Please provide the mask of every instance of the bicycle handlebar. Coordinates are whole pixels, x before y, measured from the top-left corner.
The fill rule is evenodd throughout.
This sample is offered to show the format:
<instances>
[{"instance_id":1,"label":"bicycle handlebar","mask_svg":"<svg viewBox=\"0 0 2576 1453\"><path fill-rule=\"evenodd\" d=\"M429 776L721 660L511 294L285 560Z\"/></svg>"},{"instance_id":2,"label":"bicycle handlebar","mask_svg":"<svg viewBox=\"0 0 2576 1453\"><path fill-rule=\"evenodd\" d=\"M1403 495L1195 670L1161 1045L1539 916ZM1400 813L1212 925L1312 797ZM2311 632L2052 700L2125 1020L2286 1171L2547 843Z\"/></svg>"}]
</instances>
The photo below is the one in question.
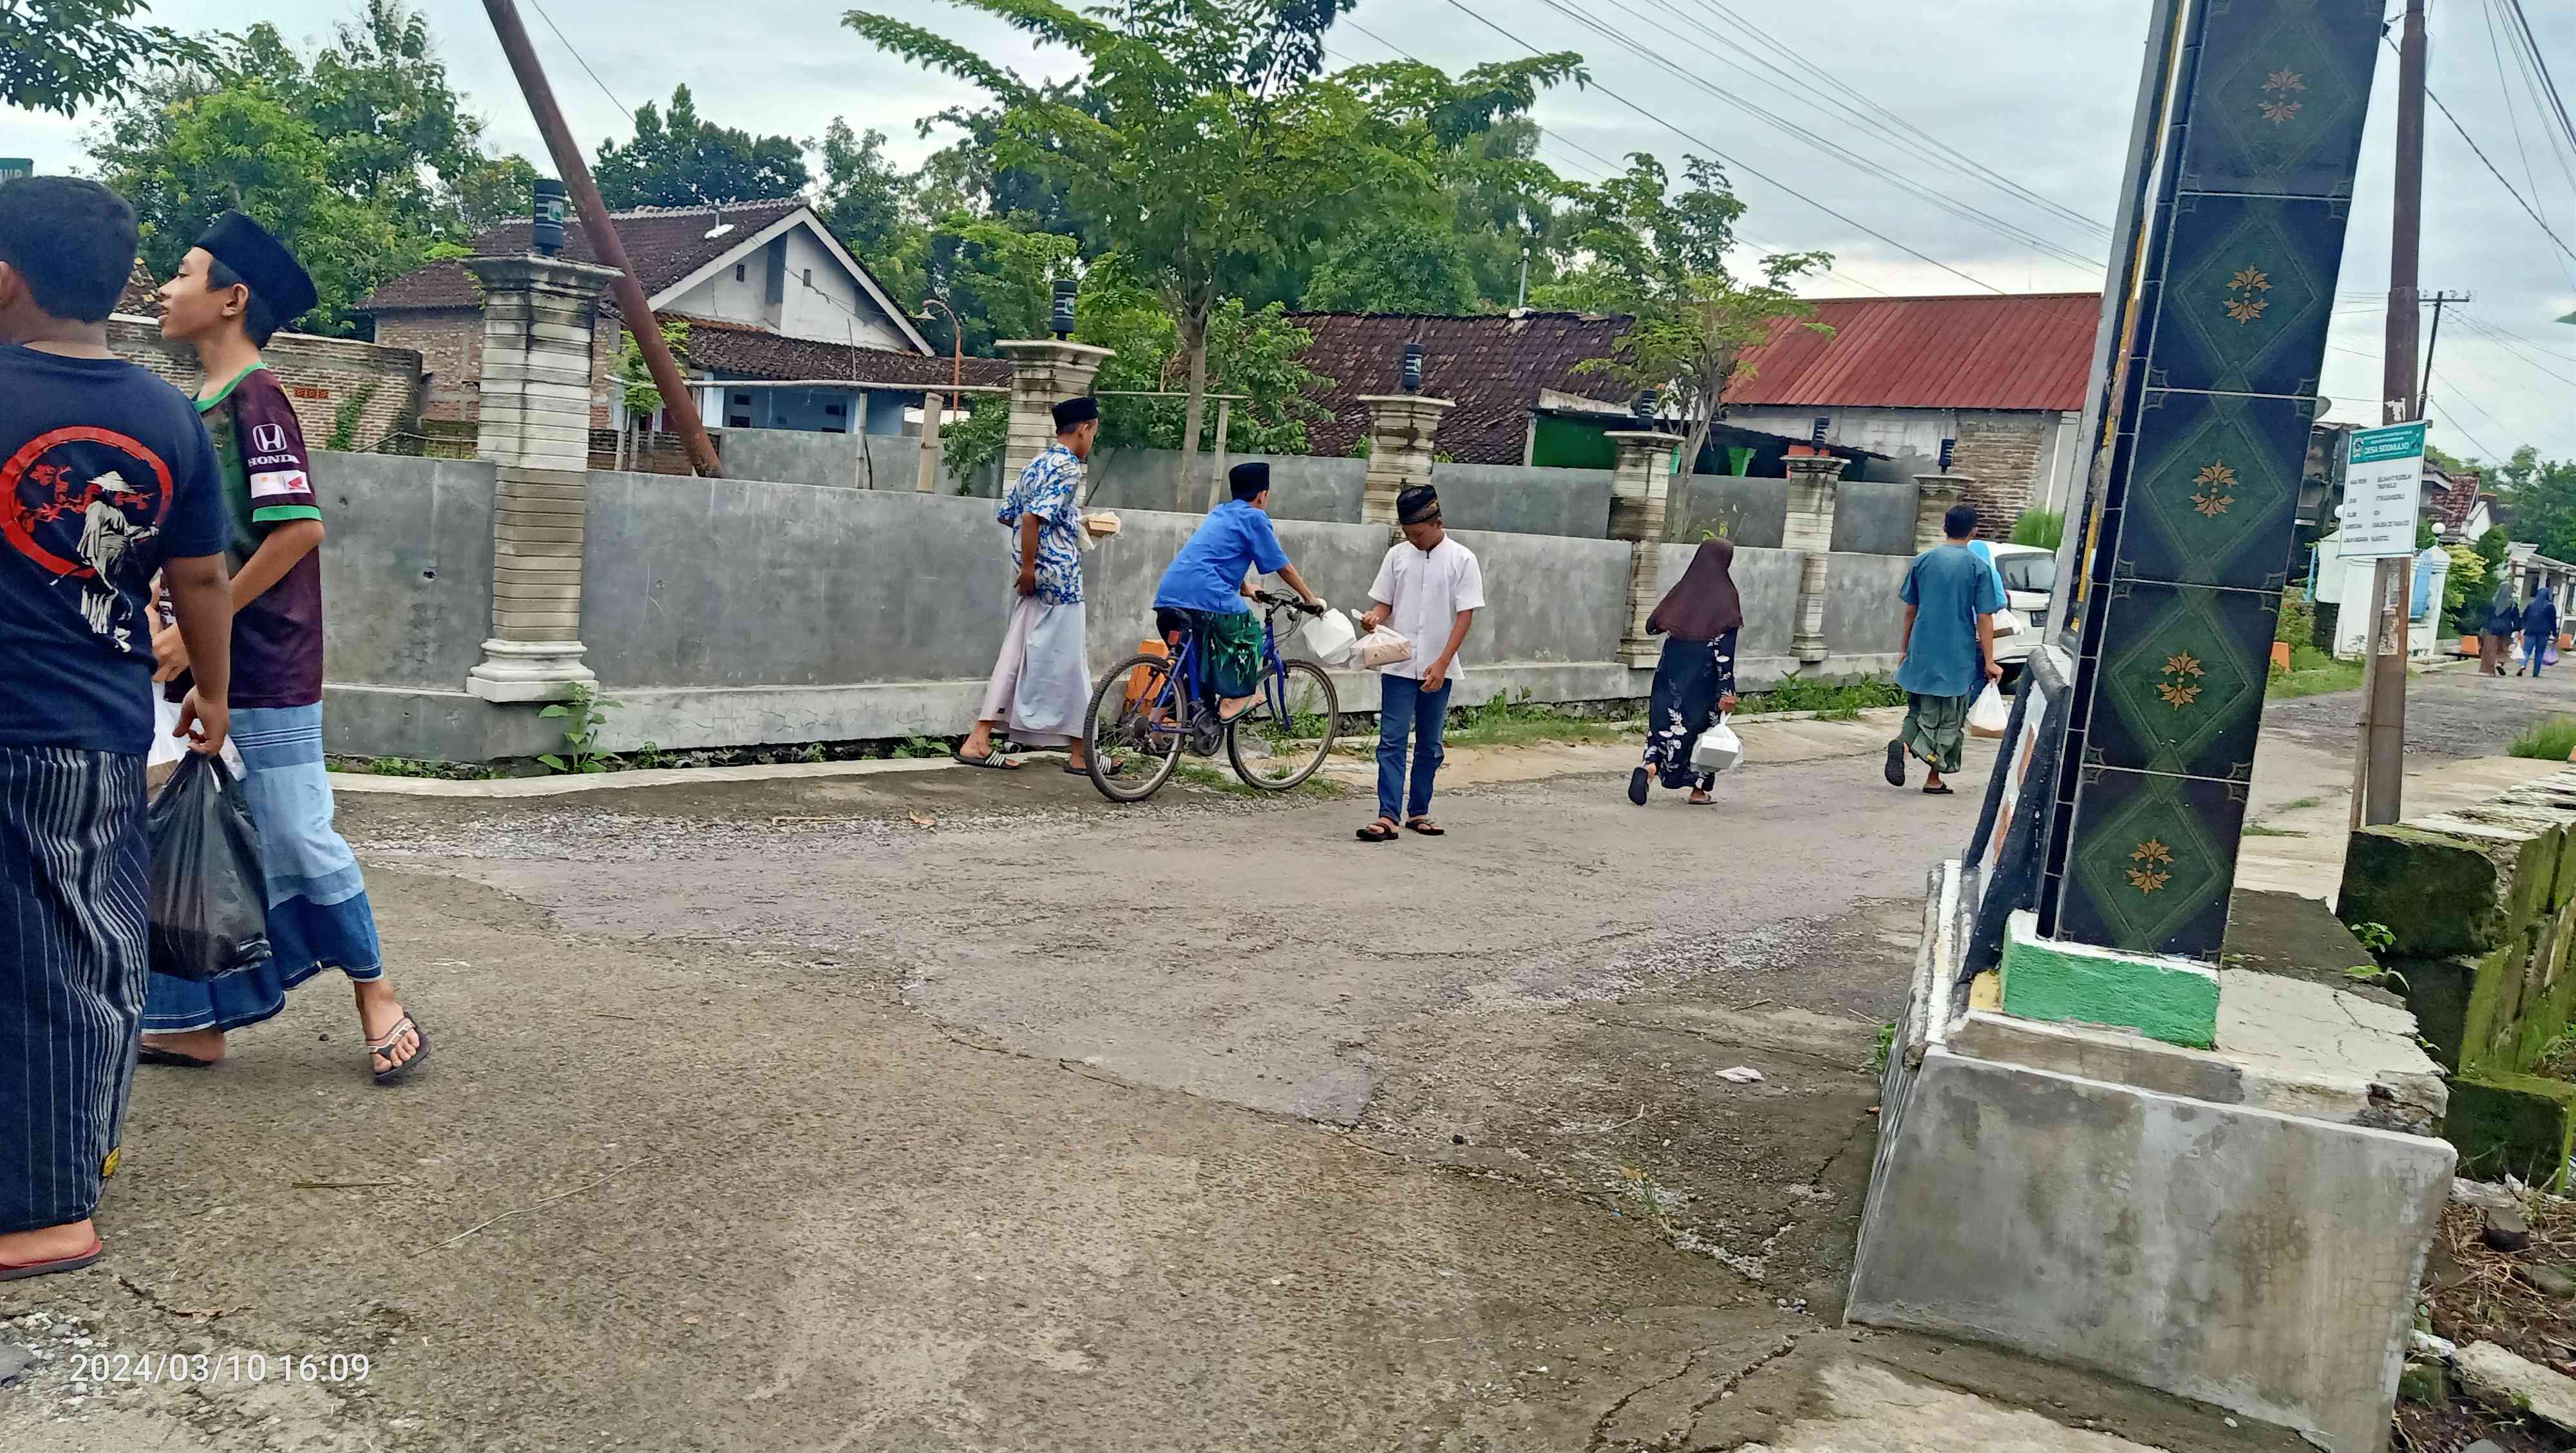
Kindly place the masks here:
<instances>
[{"instance_id":1,"label":"bicycle handlebar","mask_svg":"<svg viewBox=\"0 0 2576 1453\"><path fill-rule=\"evenodd\" d=\"M1319 607L1311 607L1298 597L1277 595L1266 591L1255 591L1254 599L1265 606L1294 609L1310 615L1321 615L1323 610Z\"/></svg>"}]
</instances>

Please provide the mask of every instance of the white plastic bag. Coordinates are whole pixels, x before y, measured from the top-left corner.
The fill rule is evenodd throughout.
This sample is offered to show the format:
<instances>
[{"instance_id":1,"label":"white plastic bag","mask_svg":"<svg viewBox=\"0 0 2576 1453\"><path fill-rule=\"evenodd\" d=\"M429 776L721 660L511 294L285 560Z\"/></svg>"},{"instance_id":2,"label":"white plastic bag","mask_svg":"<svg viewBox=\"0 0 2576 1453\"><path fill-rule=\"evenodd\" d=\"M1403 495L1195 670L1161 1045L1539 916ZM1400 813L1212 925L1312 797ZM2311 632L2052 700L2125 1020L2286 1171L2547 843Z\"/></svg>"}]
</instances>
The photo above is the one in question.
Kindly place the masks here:
<instances>
[{"instance_id":1,"label":"white plastic bag","mask_svg":"<svg viewBox=\"0 0 2576 1453\"><path fill-rule=\"evenodd\" d=\"M1989 681L1969 711L1966 728L1970 735L1989 739L2002 738L2009 725L2010 707L1995 684Z\"/></svg>"},{"instance_id":2,"label":"white plastic bag","mask_svg":"<svg viewBox=\"0 0 2576 1453\"><path fill-rule=\"evenodd\" d=\"M1387 626L1378 626L1356 643L1352 660L1361 667L1368 669L1382 669L1386 666L1411 659L1413 654L1412 642Z\"/></svg>"},{"instance_id":3,"label":"white plastic bag","mask_svg":"<svg viewBox=\"0 0 2576 1453\"><path fill-rule=\"evenodd\" d=\"M1702 733L1693 748L1691 763L1694 770L1701 773L1720 773L1739 763L1742 758L1742 745L1739 737L1722 717Z\"/></svg>"},{"instance_id":4,"label":"white plastic bag","mask_svg":"<svg viewBox=\"0 0 2576 1453\"><path fill-rule=\"evenodd\" d=\"M1349 661L1360 634L1351 616L1343 611L1328 610L1309 621L1301 630L1300 643L1305 654L1311 659L1327 667L1340 667Z\"/></svg>"}]
</instances>

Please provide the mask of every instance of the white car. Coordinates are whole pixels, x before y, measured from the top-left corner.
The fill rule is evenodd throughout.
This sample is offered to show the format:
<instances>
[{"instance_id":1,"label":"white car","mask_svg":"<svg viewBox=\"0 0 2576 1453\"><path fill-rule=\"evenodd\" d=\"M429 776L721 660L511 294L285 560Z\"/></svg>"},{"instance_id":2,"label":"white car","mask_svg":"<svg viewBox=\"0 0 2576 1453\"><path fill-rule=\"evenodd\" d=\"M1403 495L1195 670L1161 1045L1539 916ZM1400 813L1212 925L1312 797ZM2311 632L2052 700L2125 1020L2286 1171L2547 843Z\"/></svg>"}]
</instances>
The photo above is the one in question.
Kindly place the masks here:
<instances>
[{"instance_id":1,"label":"white car","mask_svg":"<svg viewBox=\"0 0 2576 1453\"><path fill-rule=\"evenodd\" d=\"M2006 590L2007 609L1996 617L1995 653L2008 690L2014 686L2029 654L2047 637L2050 594L2055 583L2056 551L2044 547L1999 543L1989 546Z\"/></svg>"}]
</instances>

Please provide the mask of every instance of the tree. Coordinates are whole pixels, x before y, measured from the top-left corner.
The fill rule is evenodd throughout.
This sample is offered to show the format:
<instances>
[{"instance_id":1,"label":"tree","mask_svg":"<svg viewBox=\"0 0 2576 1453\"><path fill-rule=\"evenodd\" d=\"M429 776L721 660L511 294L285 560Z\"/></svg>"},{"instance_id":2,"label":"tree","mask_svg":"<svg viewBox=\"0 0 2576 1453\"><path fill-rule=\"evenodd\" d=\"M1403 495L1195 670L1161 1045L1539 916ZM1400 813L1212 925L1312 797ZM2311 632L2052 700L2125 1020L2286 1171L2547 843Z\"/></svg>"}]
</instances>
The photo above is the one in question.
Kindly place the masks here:
<instances>
[{"instance_id":1,"label":"tree","mask_svg":"<svg viewBox=\"0 0 2576 1453\"><path fill-rule=\"evenodd\" d=\"M1744 205L1730 191L1721 165L1700 157L1685 158L1683 191L1670 195L1666 170L1651 156L1638 154L1626 173L1583 191L1579 245L1590 260L1546 290L1556 304L1633 316L1619 356L1593 365L1634 390L1675 394L1688 436L1677 469L1691 472L1723 407L1723 394L1743 372L1742 353L1763 341L1781 319L1812 319L1813 309L1789 291L1795 279L1830 264L1822 251L1775 255L1763 261L1760 281L1737 280L1725 264ZM1831 330L1810 320L1806 326L1820 333Z\"/></svg>"},{"instance_id":2,"label":"tree","mask_svg":"<svg viewBox=\"0 0 2576 1453\"><path fill-rule=\"evenodd\" d=\"M1312 335L1286 320L1284 305L1274 302L1253 310L1237 297L1223 302L1209 321L1207 376L1211 392L1246 396L1232 411L1226 446L1231 453L1302 454L1307 447L1307 420L1330 416L1311 396L1334 384L1305 366L1302 356ZM1091 272L1078 299L1076 339L1114 350L1095 384L1101 390L1158 393L1175 389L1188 377L1176 329L1153 289L1124 274L1115 260ZM1118 399L1105 400L1102 440L1113 447L1174 449L1182 447L1187 427L1185 398Z\"/></svg>"},{"instance_id":3,"label":"tree","mask_svg":"<svg viewBox=\"0 0 2576 1453\"><path fill-rule=\"evenodd\" d=\"M1457 315L1474 311L1480 299L1477 281L1457 232L1444 221L1392 218L1355 227L1330 247L1305 288L1303 307L1320 311Z\"/></svg>"},{"instance_id":4,"label":"tree","mask_svg":"<svg viewBox=\"0 0 2576 1453\"><path fill-rule=\"evenodd\" d=\"M265 23L236 34L209 32L134 81L89 144L104 180L133 202L143 228L143 260L164 277L216 213L238 207L278 233L314 273L324 303L300 327L343 332L355 326L345 309L376 284L466 241L496 221L525 213L535 169L520 156L493 156L483 144L484 125L450 84L423 17L393 0L367 0L325 43L306 54Z\"/></svg>"},{"instance_id":5,"label":"tree","mask_svg":"<svg viewBox=\"0 0 2576 1453\"><path fill-rule=\"evenodd\" d=\"M2537 545L2542 553L2561 560L2576 558L2576 461L2541 461L2535 448L2526 444L2517 449L2508 462L2490 469L2488 476L2512 516L2511 537Z\"/></svg>"},{"instance_id":6,"label":"tree","mask_svg":"<svg viewBox=\"0 0 2576 1453\"><path fill-rule=\"evenodd\" d=\"M873 129L858 135L843 118L834 117L819 145L824 172L816 209L823 221L854 254L874 265L876 259L894 254L914 226L907 214L911 179L894 167L883 155L887 134Z\"/></svg>"},{"instance_id":7,"label":"tree","mask_svg":"<svg viewBox=\"0 0 2576 1453\"><path fill-rule=\"evenodd\" d=\"M802 192L810 180L801 143L784 136L757 137L741 129L720 127L699 117L687 85L675 86L666 115L649 101L634 112L635 135L625 144L602 141L592 171L605 203L615 210L655 205L677 207L788 197Z\"/></svg>"},{"instance_id":8,"label":"tree","mask_svg":"<svg viewBox=\"0 0 2576 1453\"><path fill-rule=\"evenodd\" d=\"M195 44L162 27L137 27L125 22L148 8L143 0L7 0L0 4L0 105L72 115L82 107L112 94L132 72L151 62L185 58L195 53Z\"/></svg>"},{"instance_id":9,"label":"tree","mask_svg":"<svg viewBox=\"0 0 2576 1453\"><path fill-rule=\"evenodd\" d=\"M1436 192L1430 132L1381 106L1356 86L1322 74L1324 32L1356 0L1140 0L1079 14L1051 0L956 0L1081 57L1086 74L1071 87L1040 87L989 61L980 51L891 16L853 10L845 23L884 49L976 84L996 103L994 159L1001 165L1032 170L1062 185L1070 209L1114 248L1125 276L1152 290L1173 324L1187 390L1181 445L1195 460L1205 416L1211 325L1220 305L1316 247L1347 217Z\"/></svg>"}]
</instances>

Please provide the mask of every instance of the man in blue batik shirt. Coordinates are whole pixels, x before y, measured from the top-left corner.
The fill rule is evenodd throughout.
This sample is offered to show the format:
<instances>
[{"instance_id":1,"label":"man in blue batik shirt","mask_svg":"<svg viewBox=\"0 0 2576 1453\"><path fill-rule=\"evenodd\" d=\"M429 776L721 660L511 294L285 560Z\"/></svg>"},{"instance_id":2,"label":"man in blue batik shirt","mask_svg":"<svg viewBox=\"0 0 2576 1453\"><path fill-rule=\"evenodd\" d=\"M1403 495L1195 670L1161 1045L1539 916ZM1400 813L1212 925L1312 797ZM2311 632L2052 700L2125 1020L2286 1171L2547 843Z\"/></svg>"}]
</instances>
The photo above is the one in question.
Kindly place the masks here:
<instances>
[{"instance_id":1,"label":"man in blue batik shirt","mask_svg":"<svg viewBox=\"0 0 2576 1453\"><path fill-rule=\"evenodd\" d=\"M1099 429L1099 403L1088 396L1063 400L1052 408L1058 438L1023 469L1003 498L995 519L1010 531L1015 591L1004 640L979 716L966 740L951 751L957 761L977 767L1015 768L994 745L995 728L1007 724L1013 741L1023 747L1068 747L1067 771L1088 772L1081 721L1088 706L1087 637L1080 554L1081 484Z\"/></svg>"}]
</instances>

